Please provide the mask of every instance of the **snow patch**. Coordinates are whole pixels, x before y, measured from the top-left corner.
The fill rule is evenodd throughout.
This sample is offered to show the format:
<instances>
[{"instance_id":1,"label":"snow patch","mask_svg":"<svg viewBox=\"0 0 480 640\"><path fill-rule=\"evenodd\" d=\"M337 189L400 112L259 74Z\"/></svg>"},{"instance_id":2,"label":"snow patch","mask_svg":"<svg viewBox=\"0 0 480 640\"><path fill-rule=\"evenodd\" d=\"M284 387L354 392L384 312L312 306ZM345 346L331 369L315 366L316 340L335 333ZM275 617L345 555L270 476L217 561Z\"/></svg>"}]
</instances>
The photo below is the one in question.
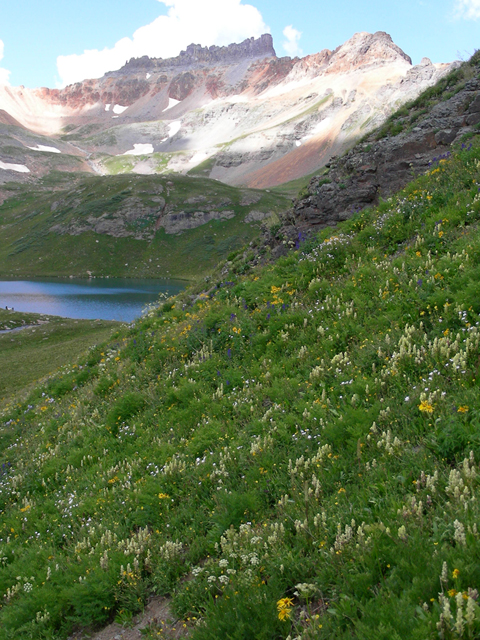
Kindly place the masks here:
<instances>
[{"instance_id":1,"label":"snow patch","mask_svg":"<svg viewBox=\"0 0 480 640\"><path fill-rule=\"evenodd\" d=\"M174 121L168 125L169 127L169 137L172 137L181 129L182 123L181 121Z\"/></svg>"},{"instance_id":2,"label":"snow patch","mask_svg":"<svg viewBox=\"0 0 480 640\"><path fill-rule=\"evenodd\" d=\"M35 147L28 147L30 150L37 151L55 153L61 153L61 151L56 148L48 146L42 145L38 145Z\"/></svg>"},{"instance_id":3,"label":"snow patch","mask_svg":"<svg viewBox=\"0 0 480 640\"><path fill-rule=\"evenodd\" d=\"M169 103L167 107L161 112L163 112L167 111L175 106L181 102L172 98L169 98Z\"/></svg>"},{"instance_id":4,"label":"snow patch","mask_svg":"<svg viewBox=\"0 0 480 640\"><path fill-rule=\"evenodd\" d=\"M8 171L15 171L21 173L30 173L30 170L24 165L5 163L1 161L0 162L0 169Z\"/></svg>"},{"instance_id":5,"label":"snow patch","mask_svg":"<svg viewBox=\"0 0 480 640\"><path fill-rule=\"evenodd\" d=\"M120 155L131 155L135 156L146 155L154 153L154 148L152 144L134 144L134 149L128 151Z\"/></svg>"},{"instance_id":6,"label":"snow patch","mask_svg":"<svg viewBox=\"0 0 480 640\"><path fill-rule=\"evenodd\" d=\"M124 112L128 109L128 107L117 105L116 104L113 108L113 112L118 115L122 114Z\"/></svg>"},{"instance_id":7,"label":"snow patch","mask_svg":"<svg viewBox=\"0 0 480 640\"><path fill-rule=\"evenodd\" d=\"M105 111L108 112L110 110L111 104L109 103L105 105Z\"/></svg>"}]
</instances>

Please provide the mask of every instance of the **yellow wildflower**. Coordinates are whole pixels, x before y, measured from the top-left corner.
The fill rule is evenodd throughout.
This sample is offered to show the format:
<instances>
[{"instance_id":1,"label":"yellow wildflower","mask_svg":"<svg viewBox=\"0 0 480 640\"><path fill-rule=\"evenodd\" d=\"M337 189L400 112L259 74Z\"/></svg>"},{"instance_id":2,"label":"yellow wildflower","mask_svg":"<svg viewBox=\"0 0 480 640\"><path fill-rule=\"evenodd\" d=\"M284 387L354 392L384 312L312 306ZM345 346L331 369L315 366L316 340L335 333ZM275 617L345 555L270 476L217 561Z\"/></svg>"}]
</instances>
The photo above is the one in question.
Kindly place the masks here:
<instances>
[{"instance_id":1,"label":"yellow wildflower","mask_svg":"<svg viewBox=\"0 0 480 640\"><path fill-rule=\"evenodd\" d=\"M421 403L418 407L421 412L429 413L429 414L433 413L434 409L432 405L428 403L429 402L425 400L421 402Z\"/></svg>"},{"instance_id":2,"label":"yellow wildflower","mask_svg":"<svg viewBox=\"0 0 480 640\"><path fill-rule=\"evenodd\" d=\"M279 611L290 608L293 606L293 599L288 597L285 597L277 601L277 608Z\"/></svg>"}]
</instances>

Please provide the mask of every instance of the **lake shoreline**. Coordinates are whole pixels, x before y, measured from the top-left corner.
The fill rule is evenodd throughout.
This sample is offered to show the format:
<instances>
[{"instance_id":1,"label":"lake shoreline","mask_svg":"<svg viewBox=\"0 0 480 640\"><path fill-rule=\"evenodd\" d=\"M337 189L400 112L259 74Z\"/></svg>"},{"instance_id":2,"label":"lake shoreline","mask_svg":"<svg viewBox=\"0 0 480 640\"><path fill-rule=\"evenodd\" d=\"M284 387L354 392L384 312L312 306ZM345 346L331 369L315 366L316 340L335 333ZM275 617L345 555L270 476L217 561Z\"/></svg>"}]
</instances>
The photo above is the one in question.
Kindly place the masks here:
<instances>
[{"instance_id":1,"label":"lake shoreline","mask_svg":"<svg viewBox=\"0 0 480 640\"><path fill-rule=\"evenodd\" d=\"M143 276L138 278L130 276L108 276L98 275L86 276L78 275L38 274L34 275L24 274L20 275L6 274L2 274L0 271L0 281L41 281L49 279L70 281L71 280L115 280L144 281L148 281L155 282L160 280L165 281L183 282L186 285L195 283L197 280L193 278L187 278L179 276L167 276L160 278L158 276L154 277Z\"/></svg>"}]
</instances>

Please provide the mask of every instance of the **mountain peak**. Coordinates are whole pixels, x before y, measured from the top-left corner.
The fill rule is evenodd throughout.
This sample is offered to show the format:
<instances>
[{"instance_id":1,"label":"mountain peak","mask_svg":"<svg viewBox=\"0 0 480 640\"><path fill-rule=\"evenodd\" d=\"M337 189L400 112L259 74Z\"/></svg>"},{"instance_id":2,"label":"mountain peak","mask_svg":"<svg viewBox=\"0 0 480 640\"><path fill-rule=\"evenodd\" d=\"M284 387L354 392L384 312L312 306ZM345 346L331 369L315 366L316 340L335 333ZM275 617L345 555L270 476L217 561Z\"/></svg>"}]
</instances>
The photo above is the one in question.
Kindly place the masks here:
<instances>
[{"instance_id":1,"label":"mountain peak","mask_svg":"<svg viewBox=\"0 0 480 640\"><path fill-rule=\"evenodd\" d=\"M398 60L403 60L412 66L412 60L403 50L394 43L390 35L385 32L379 31L373 34L365 32L359 32L355 34L348 40L334 51L331 59L328 72L333 73L342 72L374 64L377 65L394 62Z\"/></svg>"}]
</instances>

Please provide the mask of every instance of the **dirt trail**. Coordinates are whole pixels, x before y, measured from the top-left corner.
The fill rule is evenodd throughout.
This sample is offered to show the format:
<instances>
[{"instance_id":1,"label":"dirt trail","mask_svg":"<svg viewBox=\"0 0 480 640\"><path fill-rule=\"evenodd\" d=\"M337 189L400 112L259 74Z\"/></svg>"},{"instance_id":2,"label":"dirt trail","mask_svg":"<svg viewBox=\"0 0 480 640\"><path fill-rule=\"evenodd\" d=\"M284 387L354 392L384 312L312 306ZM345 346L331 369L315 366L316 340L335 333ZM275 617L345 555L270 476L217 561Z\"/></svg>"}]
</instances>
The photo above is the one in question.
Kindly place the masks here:
<instances>
[{"instance_id":1,"label":"dirt trail","mask_svg":"<svg viewBox=\"0 0 480 640\"><path fill-rule=\"evenodd\" d=\"M78 632L70 636L68 640L139 640L151 637L147 635L143 631L151 625L153 638L156 634L154 630L162 632L157 637L167 640L175 640L188 637L189 631L184 625L181 620L177 620L171 615L169 607L169 601L164 598L153 598L143 612L134 617L130 626L126 628L119 624L113 623L99 632L90 632L84 631Z\"/></svg>"}]
</instances>

